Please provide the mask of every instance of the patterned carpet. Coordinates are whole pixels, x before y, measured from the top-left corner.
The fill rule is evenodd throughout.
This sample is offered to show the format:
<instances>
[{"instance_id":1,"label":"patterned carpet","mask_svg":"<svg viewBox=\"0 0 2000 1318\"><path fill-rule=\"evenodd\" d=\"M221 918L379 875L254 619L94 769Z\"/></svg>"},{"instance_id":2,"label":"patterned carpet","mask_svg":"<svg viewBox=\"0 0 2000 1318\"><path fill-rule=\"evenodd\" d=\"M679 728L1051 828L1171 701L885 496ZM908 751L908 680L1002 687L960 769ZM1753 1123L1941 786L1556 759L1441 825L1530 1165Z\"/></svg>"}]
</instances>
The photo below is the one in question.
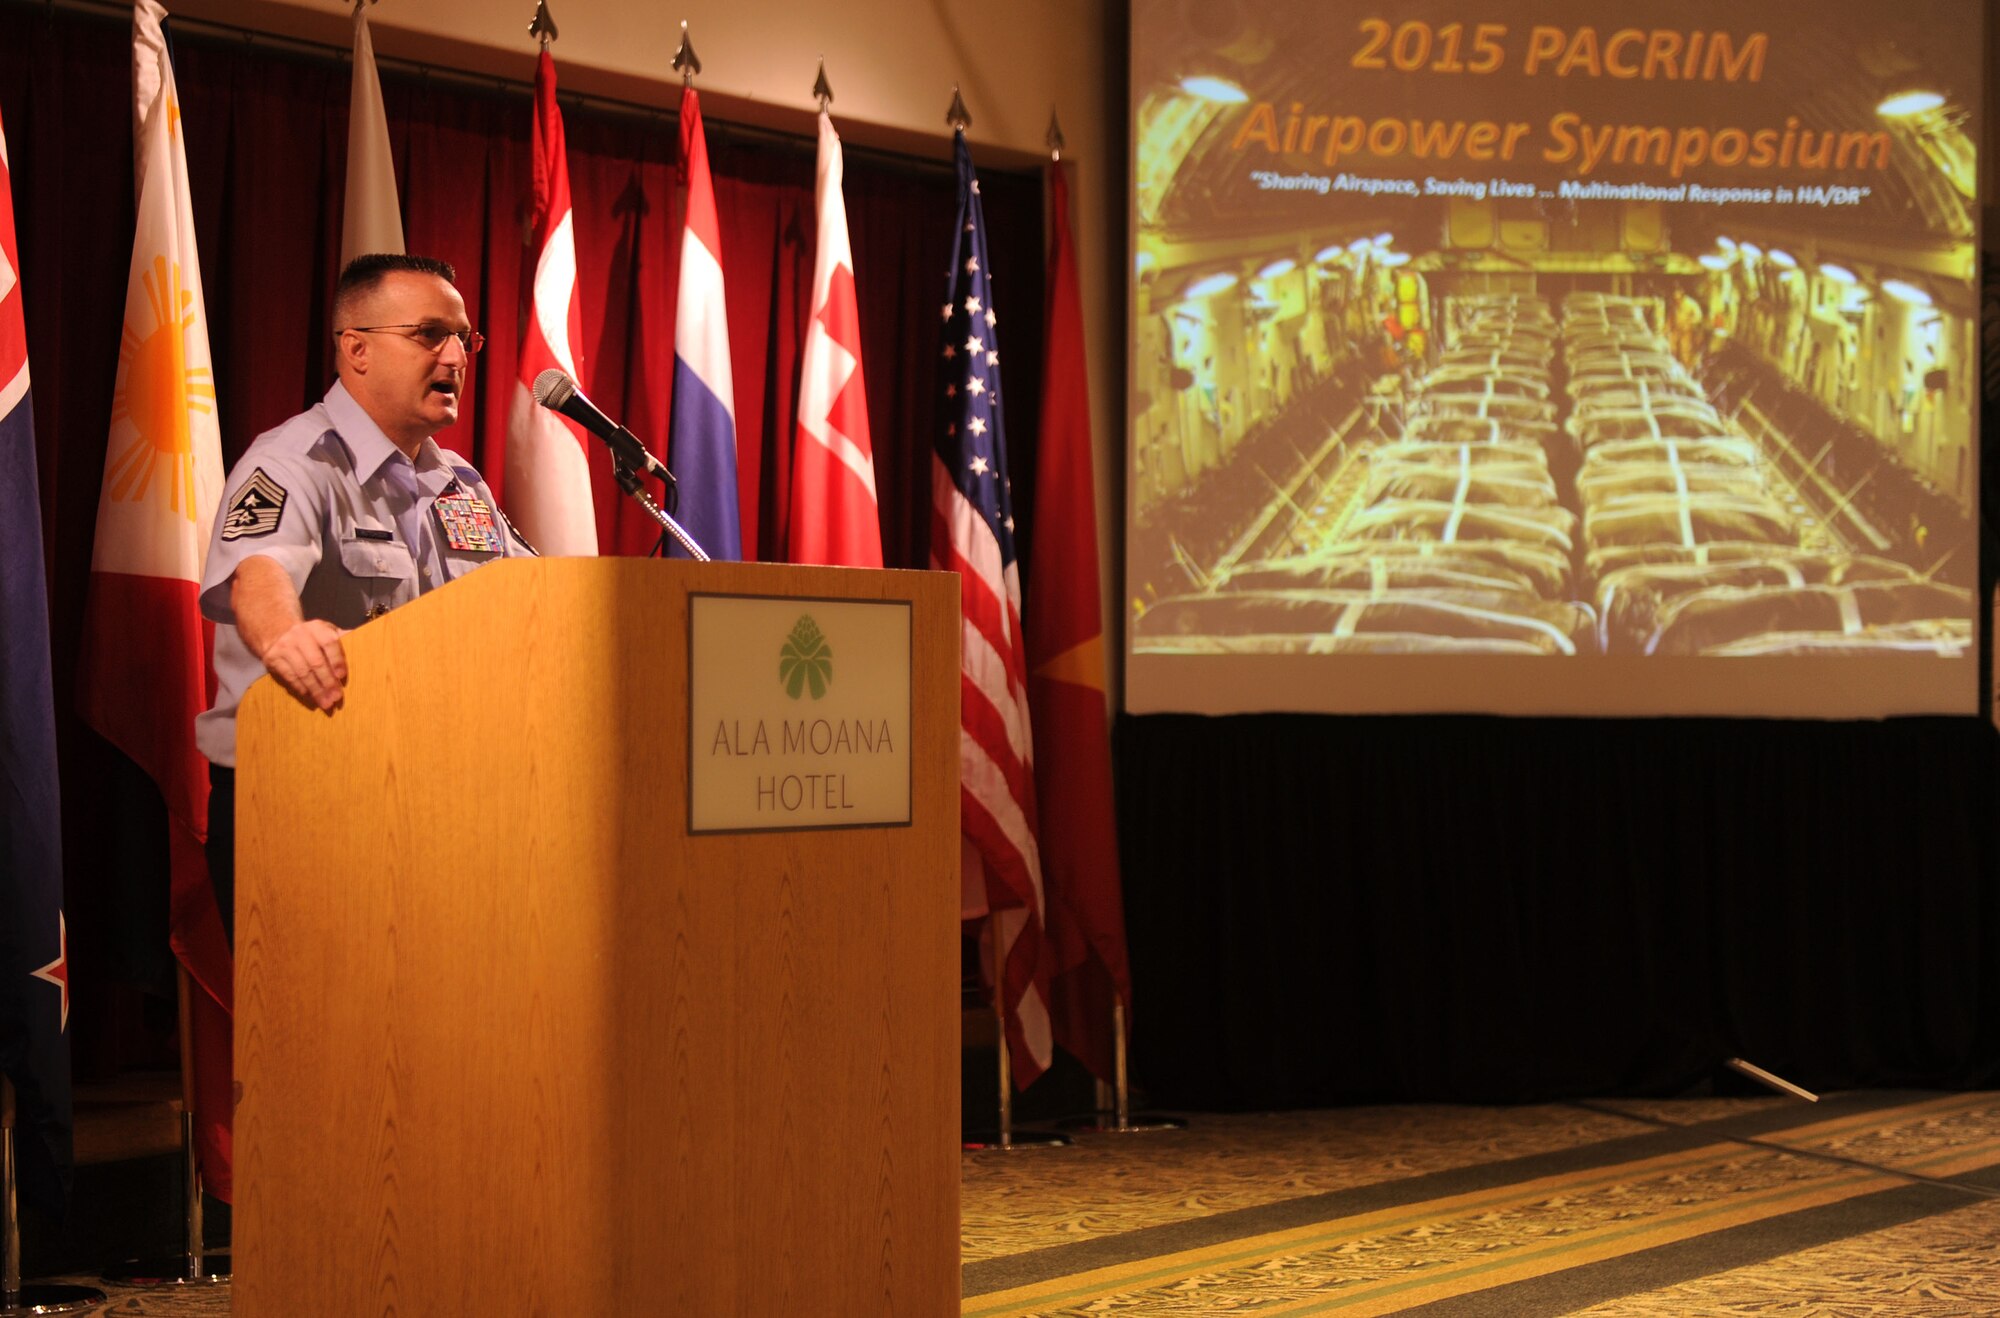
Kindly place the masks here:
<instances>
[{"instance_id":1,"label":"patterned carpet","mask_svg":"<svg viewBox=\"0 0 2000 1318\"><path fill-rule=\"evenodd\" d=\"M1600 1142L1644 1128L1622 1117L1571 1107L1546 1106L1506 1109L1412 1107L1201 1117L1184 1131L1127 1137L1082 1137L1074 1147L966 1155L962 1168L962 1260L968 1263L1423 1174Z\"/></svg>"},{"instance_id":2,"label":"patterned carpet","mask_svg":"<svg viewBox=\"0 0 2000 1318\"><path fill-rule=\"evenodd\" d=\"M1808 1312L1846 1318L1880 1315L1989 1315L2000 1311L2000 1203L1990 1199L1966 1207L1745 1267L1575 1311L1579 1318L1689 1318Z\"/></svg>"},{"instance_id":3,"label":"patterned carpet","mask_svg":"<svg viewBox=\"0 0 2000 1318\"><path fill-rule=\"evenodd\" d=\"M1386 1314L1680 1318L1691 1315L1988 1315L2000 1313L2000 1094L1838 1094L1815 1106L1781 1098L1648 1102L1621 1100L1502 1109L1408 1107L1198 1118L1183 1132L1081 1137L1074 1147L966 1154L962 1163L964 1315ZM104 1313L182 1318L228 1314L227 1286L196 1290L114 1290Z\"/></svg>"},{"instance_id":4,"label":"patterned carpet","mask_svg":"<svg viewBox=\"0 0 2000 1318\"><path fill-rule=\"evenodd\" d=\"M97 1286L106 1292L109 1303L97 1312L112 1318L134 1315L160 1316L164 1318L223 1318L230 1313L230 1290L226 1283L190 1288L156 1288L146 1289L112 1286L90 1279L78 1279L87 1284Z\"/></svg>"},{"instance_id":5,"label":"patterned carpet","mask_svg":"<svg viewBox=\"0 0 2000 1318\"><path fill-rule=\"evenodd\" d=\"M966 1316L1149 1314L1689 1315L1714 1313L2000 1314L2000 1094L1841 1095L1815 1106L1781 1098L1670 1103L1610 1102L1504 1110L1401 1108L1250 1118L1204 1118L1193 1130L1058 1150L969 1155L964 1178Z\"/></svg>"}]
</instances>

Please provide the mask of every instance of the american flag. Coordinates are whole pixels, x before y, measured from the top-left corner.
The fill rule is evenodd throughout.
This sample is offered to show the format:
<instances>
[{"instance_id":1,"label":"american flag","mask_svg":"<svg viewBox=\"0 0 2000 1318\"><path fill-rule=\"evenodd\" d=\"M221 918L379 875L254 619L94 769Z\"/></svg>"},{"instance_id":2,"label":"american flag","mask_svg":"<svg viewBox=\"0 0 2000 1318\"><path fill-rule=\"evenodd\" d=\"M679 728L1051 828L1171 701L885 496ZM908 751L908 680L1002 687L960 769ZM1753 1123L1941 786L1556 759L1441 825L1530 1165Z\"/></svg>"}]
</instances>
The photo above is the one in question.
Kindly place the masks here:
<instances>
[{"instance_id":1,"label":"american flag","mask_svg":"<svg viewBox=\"0 0 2000 1318\"><path fill-rule=\"evenodd\" d=\"M1051 1059L1040 864L1036 840L1034 789L1018 570L1003 424L999 346L979 186L962 130L954 138L959 202L946 298L941 307L942 408L934 442L931 566L961 576L961 796L963 907L968 917L989 913L998 942L998 966L988 967L989 983L1006 1007L1009 1052L1017 1085L1025 1086L1045 1071Z\"/></svg>"}]
</instances>

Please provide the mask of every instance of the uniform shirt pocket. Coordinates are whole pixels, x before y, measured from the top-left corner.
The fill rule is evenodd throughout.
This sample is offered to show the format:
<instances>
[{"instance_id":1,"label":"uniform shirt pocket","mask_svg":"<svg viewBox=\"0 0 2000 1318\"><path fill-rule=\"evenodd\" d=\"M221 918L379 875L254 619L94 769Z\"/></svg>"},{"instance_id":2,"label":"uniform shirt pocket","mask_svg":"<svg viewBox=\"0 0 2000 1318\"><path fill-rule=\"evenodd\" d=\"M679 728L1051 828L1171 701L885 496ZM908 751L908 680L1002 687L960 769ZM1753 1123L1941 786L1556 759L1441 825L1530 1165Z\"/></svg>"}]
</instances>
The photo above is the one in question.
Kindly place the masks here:
<instances>
[{"instance_id":1,"label":"uniform shirt pocket","mask_svg":"<svg viewBox=\"0 0 2000 1318\"><path fill-rule=\"evenodd\" d=\"M417 590L417 565L408 547L399 542L359 538L343 538L339 545L341 564L355 592L355 600L363 620L379 616L395 606L415 597Z\"/></svg>"},{"instance_id":2,"label":"uniform shirt pocket","mask_svg":"<svg viewBox=\"0 0 2000 1318\"><path fill-rule=\"evenodd\" d=\"M505 554L498 549L487 551L455 549L447 547L443 552L446 581L455 581L479 567L502 558Z\"/></svg>"}]
</instances>

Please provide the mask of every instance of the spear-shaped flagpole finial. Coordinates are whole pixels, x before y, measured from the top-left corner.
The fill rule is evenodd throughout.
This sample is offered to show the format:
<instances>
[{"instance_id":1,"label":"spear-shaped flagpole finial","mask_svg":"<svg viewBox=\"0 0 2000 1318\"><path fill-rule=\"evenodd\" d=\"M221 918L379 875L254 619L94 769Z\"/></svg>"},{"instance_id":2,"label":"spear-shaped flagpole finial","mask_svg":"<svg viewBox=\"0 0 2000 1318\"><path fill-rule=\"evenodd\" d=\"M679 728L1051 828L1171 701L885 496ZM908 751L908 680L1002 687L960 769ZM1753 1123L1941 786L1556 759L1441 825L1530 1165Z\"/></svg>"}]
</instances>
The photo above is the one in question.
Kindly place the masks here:
<instances>
[{"instance_id":1,"label":"spear-shaped flagpole finial","mask_svg":"<svg viewBox=\"0 0 2000 1318\"><path fill-rule=\"evenodd\" d=\"M971 117L963 101L958 85L954 84L953 99L945 117L948 125L958 132L968 131L972 122Z\"/></svg>"},{"instance_id":2,"label":"spear-shaped flagpole finial","mask_svg":"<svg viewBox=\"0 0 2000 1318\"><path fill-rule=\"evenodd\" d=\"M817 77L812 92L821 112L826 112L834 97L827 80L822 56L819 61Z\"/></svg>"},{"instance_id":3,"label":"spear-shaped flagpole finial","mask_svg":"<svg viewBox=\"0 0 2000 1318\"><path fill-rule=\"evenodd\" d=\"M1066 144L1055 109L1052 107L1050 122L1045 141L1050 150L1053 161L1060 162L1064 148Z\"/></svg>"},{"instance_id":4,"label":"spear-shaped flagpole finial","mask_svg":"<svg viewBox=\"0 0 2000 1318\"><path fill-rule=\"evenodd\" d=\"M701 63L693 48L688 35L688 24L684 19L681 23L681 42L671 66L682 74L684 85L692 83L693 78L701 72Z\"/></svg>"},{"instance_id":5,"label":"spear-shaped flagpole finial","mask_svg":"<svg viewBox=\"0 0 2000 1318\"><path fill-rule=\"evenodd\" d=\"M542 49L547 50L558 37L558 30L551 17L545 0L538 0L534 16L528 29L530 35L538 39Z\"/></svg>"}]
</instances>

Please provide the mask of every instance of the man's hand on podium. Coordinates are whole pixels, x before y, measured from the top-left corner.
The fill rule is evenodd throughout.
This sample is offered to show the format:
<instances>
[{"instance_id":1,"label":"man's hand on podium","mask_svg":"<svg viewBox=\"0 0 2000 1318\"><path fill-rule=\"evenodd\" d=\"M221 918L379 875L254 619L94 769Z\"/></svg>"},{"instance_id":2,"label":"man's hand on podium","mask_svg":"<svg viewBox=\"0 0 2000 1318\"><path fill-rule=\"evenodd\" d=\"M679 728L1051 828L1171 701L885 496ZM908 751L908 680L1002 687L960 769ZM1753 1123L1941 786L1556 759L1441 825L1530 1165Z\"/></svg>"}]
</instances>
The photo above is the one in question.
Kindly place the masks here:
<instances>
[{"instance_id":1,"label":"man's hand on podium","mask_svg":"<svg viewBox=\"0 0 2000 1318\"><path fill-rule=\"evenodd\" d=\"M267 670L300 701L329 713L342 704L348 672L340 639L341 629L324 620L308 619L296 623L278 636L260 656Z\"/></svg>"},{"instance_id":2,"label":"man's hand on podium","mask_svg":"<svg viewBox=\"0 0 2000 1318\"><path fill-rule=\"evenodd\" d=\"M341 705L348 673L341 641L342 629L325 620L303 618L298 593L285 569L270 556L256 555L241 562L231 576L231 607L243 642L275 679L304 704L329 713Z\"/></svg>"}]
</instances>

